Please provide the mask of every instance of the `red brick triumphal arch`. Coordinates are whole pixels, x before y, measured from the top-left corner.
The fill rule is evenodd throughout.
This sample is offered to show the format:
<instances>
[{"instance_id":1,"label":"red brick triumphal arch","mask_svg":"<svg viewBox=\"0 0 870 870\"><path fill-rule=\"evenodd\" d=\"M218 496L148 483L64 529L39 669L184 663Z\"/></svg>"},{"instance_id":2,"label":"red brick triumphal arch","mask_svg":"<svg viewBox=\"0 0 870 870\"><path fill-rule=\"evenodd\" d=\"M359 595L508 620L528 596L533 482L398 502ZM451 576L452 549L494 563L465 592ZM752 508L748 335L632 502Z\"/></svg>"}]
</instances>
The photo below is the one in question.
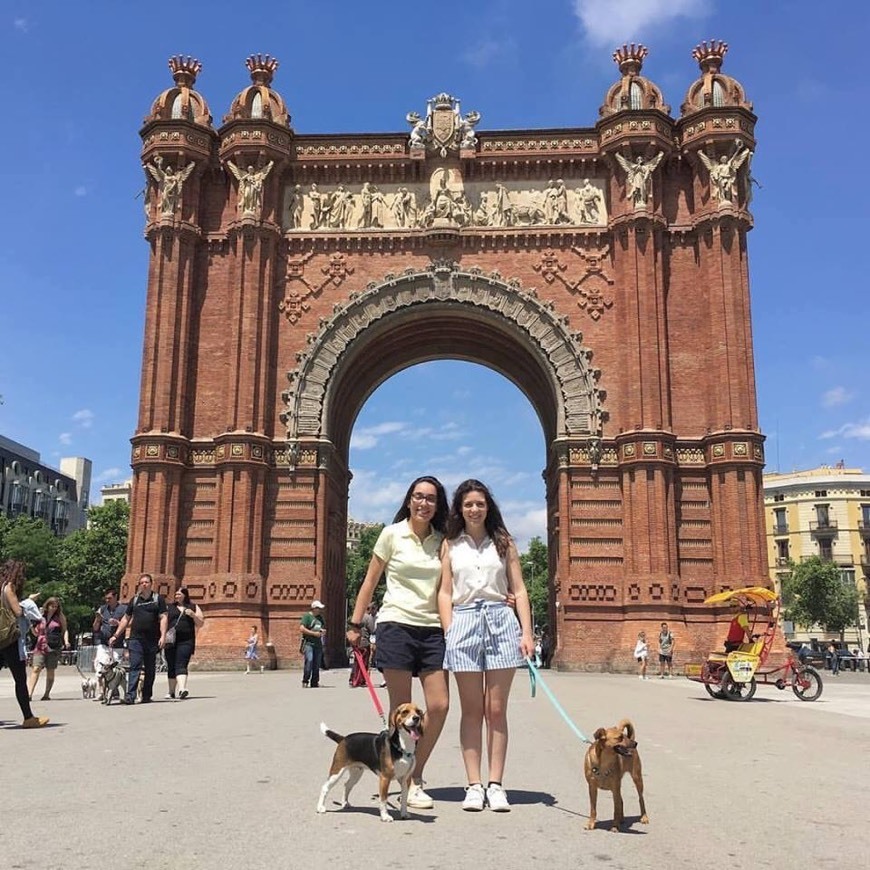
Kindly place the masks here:
<instances>
[{"instance_id":1,"label":"red brick triumphal arch","mask_svg":"<svg viewBox=\"0 0 870 870\"><path fill-rule=\"evenodd\" d=\"M165 593L184 581L209 614L196 653L203 664L236 660L250 623L262 625L283 664L297 659L299 617L314 596L327 602L331 641L342 647L349 435L362 404L380 383L416 361L447 358L483 363L515 382L537 411L545 438L551 607L561 666L625 668L639 627L654 631L662 618L676 625L683 653L705 649L722 629L703 601L714 590L767 581L761 481L763 438L758 429L750 323L747 250L755 117L741 85L721 70L727 46L714 41L693 51L701 69L675 118L657 86L640 73L647 49L627 45L614 54L621 74L605 96L595 126L554 130L484 131L478 111L464 112L448 93L432 97L423 113L407 113L408 133L296 134L283 99L271 86L278 62L266 56L248 58L252 82L236 96L219 127L195 87L201 64L186 57L169 61L175 84L157 97L141 131L148 192L145 232L150 248L141 402L133 449L134 490L125 595L139 571L151 571Z\"/></svg>"}]
</instances>

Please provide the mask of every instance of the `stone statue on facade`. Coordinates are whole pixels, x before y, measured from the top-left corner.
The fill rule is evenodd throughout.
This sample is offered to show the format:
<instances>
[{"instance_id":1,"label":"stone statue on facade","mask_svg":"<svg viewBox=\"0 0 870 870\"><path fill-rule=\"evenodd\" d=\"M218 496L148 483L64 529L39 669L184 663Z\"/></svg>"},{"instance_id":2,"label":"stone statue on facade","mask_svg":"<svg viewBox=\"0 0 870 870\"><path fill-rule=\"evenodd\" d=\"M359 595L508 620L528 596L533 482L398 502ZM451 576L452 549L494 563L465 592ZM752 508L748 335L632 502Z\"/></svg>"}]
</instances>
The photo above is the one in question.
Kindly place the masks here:
<instances>
[{"instance_id":1,"label":"stone statue on facade","mask_svg":"<svg viewBox=\"0 0 870 870\"><path fill-rule=\"evenodd\" d=\"M552 225L565 224L571 224L571 219L568 213L567 198L567 191L563 179L549 181L544 193L544 201L543 210L545 223Z\"/></svg>"},{"instance_id":2,"label":"stone statue on facade","mask_svg":"<svg viewBox=\"0 0 870 870\"><path fill-rule=\"evenodd\" d=\"M246 170L241 170L231 161L227 161L228 168L238 182L239 187L238 202L238 210L240 214L259 217L262 209L264 182L275 162L271 161L264 167L256 171L252 165L248 165Z\"/></svg>"},{"instance_id":3,"label":"stone statue on facade","mask_svg":"<svg viewBox=\"0 0 870 870\"><path fill-rule=\"evenodd\" d=\"M421 226L431 226L441 224L464 226L471 222L471 209L462 191L452 191L447 185L447 174L441 176L438 187L432 197L421 217Z\"/></svg>"},{"instance_id":4,"label":"stone statue on facade","mask_svg":"<svg viewBox=\"0 0 870 870\"><path fill-rule=\"evenodd\" d=\"M288 220L289 228L297 229L301 227L302 217L304 206L304 195L301 185L296 184L293 189L288 202Z\"/></svg>"},{"instance_id":5,"label":"stone statue on facade","mask_svg":"<svg viewBox=\"0 0 870 870\"><path fill-rule=\"evenodd\" d=\"M632 164L622 154L616 153L615 158L626 174L626 198L631 201L635 209L645 209L652 192L651 176L661 161L664 155L662 150L657 155L646 161L639 155Z\"/></svg>"},{"instance_id":6,"label":"stone statue on facade","mask_svg":"<svg viewBox=\"0 0 870 870\"><path fill-rule=\"evenodd\" d=\"M407 187L401 186L395 194L391 207L391 211L398 227L403 228L414 226L415 220L414 197Z\"/></svg>"},{"instance_id":7,"label":"stone statue on facade","mask_svg":"<svg viewBox=\"0 0 870 870\"><path fill-rule=\"evenodd\" d=\"M331 228L344 229L348 228L354 209L353 194L345 188L343 184L339 184L332 195L329 210L328 224Z\"/></svg>"},{"instance_id":8,"label":"stone statue on facade","mask_svg":"<svg viewBox=\"0 0 870 870\"><path fill-rule=\"evenodd\" d=\"M382 228L383 224L381 213L386 204L383 195L377 187L369 182L363 182L360 198L362 211L357 224L359 228Z\"/></svg>"},{"instance_id":9,"label":"stone statue on facade","mask_svg":"<svg viewBox=\"0 0 870 870\"><path fill-rule=\"evenodd\" d=\"M579 218L581 224L591 223L596 224L600 222L601 208L603 197L601 191L591 183L587 177L581 187L577 188L575 192L580 205Z\"/></svg>"},{"instance_id":10,"label":"stone statue on facade","mask_svg":"<svg viewBox=\"0 0 870 870\"><path fill-rule=\"evenodd\" d=\"M711 196L721 205L735 202L737 198L737 178L739 169L746 161L750 159L753 153L738 140L735 144L735 148L731 155L722 155L717 163L702 151L698 151L699 158L708 171L710 178Z\"/></svg>"},{"instance_id":11,"label":"stone statue on facade","mask_svg":"<svg viewBox=\"0 0 870 870\"><path fill-rule=\"evenodd\" d=\"M494 204L492 211L491 225L501 227L512 226L514 222L513 217L513 208L507 188L502 183L495 183Z\"/></svg>"},{"instance_id":12,"label":"stone statue on facade","mask_svg":"<svg viewBox=\"0 0 870 870\"><path fill-rule=\"evenodd\" d=\"M308 195L312 208L312 215L310 229L314 230L321 229L325 225L329 210L329 202L319 190L316 183L312 183Z\"/></svg>"},{"instance_id":13,"label":"stone statue on facade","mask_svg":"<svg viewBox=\"0 0 870 870\"><path fill-rule=\"evenodd\" d=\"M173 217L181 204L184 181L189 177L196 163L191 162L182 170L176 171L170 166L163 167L163 158L158 154L152 163L146 165L147 170L157 183L157 205L161 217Z\"/></svg>"},{"instance_id":14,"label":"stone statue on facade","mask_svg":"<svg viewBox=\"0 0 870 870\"><path fill-rule=\"evenodd\" d=\"M406 121L412 126L409 139L409 144L412 149L425 149L426 145L431 138L431 134L426 119L423 119L416 111L406 114Z\"/></svg>"},{"instance_id":15,"label":"stone statue on facade","mask_svg":"<svg viewBox=\"0 0 870 870\"><path fill-rule=\"evenodd\" d=\"M481 116L479 112L472 111L466 113L459 123L460 149L475 149L478 143L474 128L479 123Z\"/></svg>"}]
</instances>

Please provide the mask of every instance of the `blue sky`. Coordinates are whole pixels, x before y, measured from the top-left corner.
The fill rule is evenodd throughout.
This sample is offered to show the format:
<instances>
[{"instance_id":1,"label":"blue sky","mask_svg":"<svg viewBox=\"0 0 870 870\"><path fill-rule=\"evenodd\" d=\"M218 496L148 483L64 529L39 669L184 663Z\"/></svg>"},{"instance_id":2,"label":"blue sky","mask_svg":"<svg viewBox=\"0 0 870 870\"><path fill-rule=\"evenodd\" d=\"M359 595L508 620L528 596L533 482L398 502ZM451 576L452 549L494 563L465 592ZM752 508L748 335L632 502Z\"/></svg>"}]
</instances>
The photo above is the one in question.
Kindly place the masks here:
<instances>
[{"instance_id":1,"label":"blue sky","mask_svg":"<svg viewBox=\"0 0 870 870\"><path fill-rule=\"evenodd\" d=\"M424 111L427 98L445 89L482 114L479 130L525 127L594 126L604 94L618 74L610 53L625 40L640 40L651 49L643 72L659 84L675 113L698 69L689 52L701 39L722 38L731 45L724 69L743 83L759 117L753 174L761 184L753 203L756 226L749 239L759 405L770 470L810 467L839 460L870 470L870 388L866 374L868 266L867 190L858 168L866 161L868 6L862 2L719 3L712 0L491 0L429 3L273 2L246 14L244 4L214 0L157 6L129 3L4 0L0 9L0 88L6 110L0 210L0 433L40 451L48 465L69 454L94 460L94 499L100 484L129 477L129 440L136 423L148 251L144 241L139 128L154 97L171 83L166 60L178 52L198 57L205 65L196 87L206 96L217 124L249 79L243 61L251 53L270 53L282 62L274 83L287 101L297 132L403 131L408 110ZM481 367L447 361L426 363L395 376L373 393L358 417L353 436L351 513L364 520L389 520L411 476L431 470L451 485L472 474L491 484L520 543L545 530L543 437L530 403L506 379Z\"/></svg>"}]
</instances>

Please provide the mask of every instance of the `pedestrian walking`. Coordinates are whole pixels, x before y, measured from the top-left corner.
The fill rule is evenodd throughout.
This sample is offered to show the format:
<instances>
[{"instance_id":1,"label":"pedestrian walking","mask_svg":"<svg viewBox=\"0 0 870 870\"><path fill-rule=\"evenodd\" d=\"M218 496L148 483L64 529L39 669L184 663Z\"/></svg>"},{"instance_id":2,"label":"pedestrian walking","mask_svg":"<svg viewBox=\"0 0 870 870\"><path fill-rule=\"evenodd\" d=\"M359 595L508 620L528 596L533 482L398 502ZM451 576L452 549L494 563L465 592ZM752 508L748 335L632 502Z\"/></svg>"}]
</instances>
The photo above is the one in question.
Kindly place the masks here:
<instances>
[{"instance_id":1,"label":"pedestrian walking","mask_svg":"<svg viewBox=\"0 0 870 870\"><path fill-rule=\"evenodd\" d=\"M250 634L246 644L244 655L246 666L245 674L250 674L252 665L256 668L256 663L259 659L258 650L259 638L257 625L252 625Z\"/></svg>"},{"instance_id":2,"label":"pedestrian walking","mask_svg":"<svg viewBox=\"0 0 870 870\"><path fill-rule=\"evenodd\" d=\"M648 646L645 631L638 632L636 644L634 650L634 657L637 663L639 680L647 680Z\"/></svg>"}]
</instances>

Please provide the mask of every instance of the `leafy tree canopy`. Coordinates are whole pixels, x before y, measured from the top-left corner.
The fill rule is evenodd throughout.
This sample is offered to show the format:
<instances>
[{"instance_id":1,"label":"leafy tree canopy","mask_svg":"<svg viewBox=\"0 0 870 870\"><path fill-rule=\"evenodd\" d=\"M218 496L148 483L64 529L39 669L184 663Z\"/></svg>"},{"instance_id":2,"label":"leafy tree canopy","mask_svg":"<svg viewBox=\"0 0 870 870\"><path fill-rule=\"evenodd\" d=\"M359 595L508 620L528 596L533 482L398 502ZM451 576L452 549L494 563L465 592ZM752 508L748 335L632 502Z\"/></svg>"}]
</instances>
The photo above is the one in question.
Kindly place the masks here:
<instances>
[{"instance_id":1,"label":"leafy tree canopy","mask_svg":"<svg viewBox=\"0 0 870 870\"><path fill-rule=\"evenodd\" d=\"M111 586L117 587L125 569L129 507L125 501L112 501L105 505L91 508L88 513L89 526L58 539L42 520L22 516L11 519L0 516L0 560L15 559L25 562L27 580L24 593L40 592L40 604L53 595L59 598L68 621L70 636L90 630L95 609L102 600L105 589Z\"/></svg>"},{"instance_id":2,"label":"leafy tree canopy","mask_svg":"<svg viewBox=\"0 0 870 870\"><path fill-rule=\"evenodd\" d=\"M349 605L353 606L366 573L373 554L373 549L379 535L383 528L382 523L363 530L356 548L348 552L346 562L346 586ZM375 601L379 603L383 595L383 590L379 588L375 594Z\"/></svg>"},{"instance_id":3,"label":"leafy tree canopy","mask_svg":"<svg viewBox=\"0 0 870 870\"><path fill-rule=\"evenodd\" d=\"M834 563L814 556L800 563L792 563L789 573L784 579L782 586L785 618L805 627L817 624L823 626L826 631L840 633L858 621L858 593L854 584L844 583L839 569Z\"/></svg>"},{"instance_id":4,"label":"leafy tree canopy","mask_svg":"<svg viewBox=\"0 0 870 870\"><path fill-rule=\"evenodd\" d=\"M537 536L530 540L527 551L520 556L520 562L524 579L529 595L535 625L541 627L547 626L549 622L549 562L547 545Z\"/></svg>"}]
</instances>

